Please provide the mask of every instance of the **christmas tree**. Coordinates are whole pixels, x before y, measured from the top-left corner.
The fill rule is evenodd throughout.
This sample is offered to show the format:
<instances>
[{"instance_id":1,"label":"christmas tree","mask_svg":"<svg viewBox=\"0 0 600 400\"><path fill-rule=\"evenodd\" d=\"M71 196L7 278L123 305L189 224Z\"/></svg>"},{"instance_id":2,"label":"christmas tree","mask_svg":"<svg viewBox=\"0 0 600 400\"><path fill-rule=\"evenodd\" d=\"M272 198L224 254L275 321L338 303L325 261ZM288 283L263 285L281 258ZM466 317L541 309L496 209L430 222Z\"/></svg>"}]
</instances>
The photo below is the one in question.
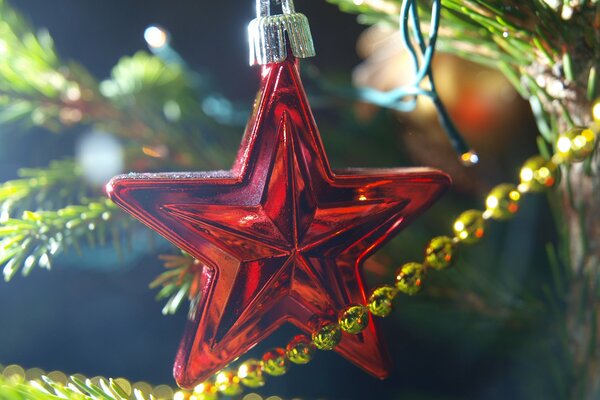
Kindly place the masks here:
<instances>
[{"instance_id":1,"label":"christmas tree","mask_svg":"<svg viewBox=\"0 0 600 400\"><path fill-rule=\"evenodd\" d=\"M356 398L439 399L570 398L594 399L600 397L600 356L597 350L599 223L600 207L596 137L600 115L597 87L600 10L596 1L493 1L329 0L325 2L258 1L245 4L175 4L107 1L85 4L72 0L46 2L0 0L0 180L0 265L3 275L0 340L0 399L77 399ZM424 165L449 173L454 184L441 200L416 219L448 186L446 175L437 171L396 169ZM250 33L253 69L247 67L246 25L255 18ZM244 279L233 280L226 275L239 263ZM339 354L376 376L390 375L382 382L355 367ZM170 372L176 352L175 377L185 388L178 388ZM188 327L179 352L176 347L187 319ZM260 81L261 89L251 114L253 93ZM322 132L323 150L308 101ZM239 155L235 156L245 125L247 129ZM295 300L277 308L281 296ZM310 28L318 57L313 57Z\"/></svg>"}]
</instances>

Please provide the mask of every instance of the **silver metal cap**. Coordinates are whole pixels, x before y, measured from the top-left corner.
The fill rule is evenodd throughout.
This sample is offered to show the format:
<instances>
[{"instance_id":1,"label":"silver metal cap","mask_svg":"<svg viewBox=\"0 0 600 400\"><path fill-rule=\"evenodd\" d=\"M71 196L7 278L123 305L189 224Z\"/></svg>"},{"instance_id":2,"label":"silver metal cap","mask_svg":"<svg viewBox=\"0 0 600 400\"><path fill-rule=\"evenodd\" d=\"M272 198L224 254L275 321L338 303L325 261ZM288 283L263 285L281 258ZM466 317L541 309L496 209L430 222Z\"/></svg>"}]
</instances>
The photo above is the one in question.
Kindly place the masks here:
<instances>
[{"instance_id":1,"label":"silver metal cap","mask_svg":"<svg viewBox=\"0 0 600 400\"><path fill-rule=\"evenodd\" d=\"M250 65L263 65L282 62L287 58L286 34L294 56L298 58L308 58L316 55L313 41L308 20L305 15L295 12L293 0L282 0L282 6L283 14L275 15L270 15L270 6L271 0L256 0L257 18L250 22L248 29L250 50Z\"/></svg>"}]
</instances>

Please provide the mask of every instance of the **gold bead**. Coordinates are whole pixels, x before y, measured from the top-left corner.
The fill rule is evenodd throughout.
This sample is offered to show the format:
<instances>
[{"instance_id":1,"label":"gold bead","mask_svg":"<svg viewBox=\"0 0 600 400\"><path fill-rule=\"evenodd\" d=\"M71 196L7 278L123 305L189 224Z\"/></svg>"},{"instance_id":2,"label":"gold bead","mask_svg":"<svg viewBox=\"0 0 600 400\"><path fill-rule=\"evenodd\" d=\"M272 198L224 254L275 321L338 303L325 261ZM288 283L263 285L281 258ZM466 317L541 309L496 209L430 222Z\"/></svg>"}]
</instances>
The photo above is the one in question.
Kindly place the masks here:
<instances>
[{"instance_id":1,"label":"gold bead","mask_svg":"<svg viewBox=\"0 0 600 400\"><path fill-rule=\"evenodd\" d=\"M311 361L315 351L315 346L309 338L304 335L297 335L290 341L286 347L286 355L288 359L292 362L296 364L306 364Z\"/></svg>"},{"instance_id":2,"label":"gold bead","mask_svg":"<svg viewBox=\"0 0 600 400\"><path fill-rule=\"evenodd\" d=\"M198 400L217 400L218 398L217 387L213 384L209 382L205 382L196 386L193 391L193 396Z\"/></svg>"},{"instance_id":3,"label":"gold bead","mask_svg":"<svg viewBox=\"0 0 600 400\"><path fill-rule=\"evenodd\" d=\"M596 134L593 130L585 128L577 127L560 134L557 139L556 146L556 152L558 159L567 162L576 162L583 161L592 154L595 147Z\"/></svg>"},{"instance_id":4,"label":"gold bead","mask_svg":"<svg viewBox=\"0 0 600 400\"><path fill-rule=\"evenodd\" d=\"M513 216L519 209L519 202L521 198L521 194L513 184L501 184L492 189L486 200L487 212L490 213L491 217L497 220L506 220Z\"/></svg>"},{"instance_id":5,"label":"gold bead","mask_svg":"<svg viewBox=\"0 0 600 400\"><path fill-rule=\"evenodd\" d=\"M45 371L42 370L38 368L30 368L32 369L28 369L25 373L25 380L28 381L35 381L33 380L41 381L41 376L46 375ZM121 386L121 379L118 378L114 380ZM3 369L1 365L0 366L0 371ZM131 392L130 388L129 387L129 392ZM85 376L83 379L86 380Z\"/></svg>"},{"instance_id":6,"label":"gold bead","mask_svg":"<svg viewBox=\"0 0 600 400\"><path fill-rule=\"evenodd\" d=\"M368 303L369 311L374 315L380 317L385 317L389 315L392 310L393 306L393 301L398 291L396 288L388 285L383 285L374 289L369 299Z\"/></svg>"},{"instance_id":7,"label":"gold bead","mask_svg":"<svg viewBox=\"0 0 600 400\"><path fill-rule=\"evenodd\" d=\"M136 382L131 385L132 391L140 391L144 396L148 396L150 395L152 391L152 387L149 383L141 381L137 381L139 382ZM187 399L186 395L187 396L189 396L189 392L182 392L180 391L175 394L179 393L180 399ZM94 378L92 378L92 383L94 382Z\"/></svg>"},{"instance_id":8,"label":"gold bead","mask_svg":"<svg viewBox=\"0 0 600 400\"><path fill-rule=\"evenodd\" d=\"M19 382L24 380L26 375L25 371L21 366L14 364L6 366L2 373L6 378L10 379L15 382L19 381Z\"/></svg>"},{"instance_id":9,"label":"gold bead","mask_svg":"<svg viewBox=\"0 0 600 400\"><path fill-rule=\"evenodd\" d=\"M453 226L455 234L460 241L469 244L477 243L484 235L484 224L485 222L481 211L475 210L469 210L464 212L458 217Z\"/></svg>"},{"instance_id":10,"label":"gold bead","mask_svg":"<svg viewBox=\"0 0 600 400\"><path fill-rule=\"evenodd\" d=\"M275 348L265 353L262 358L262 367L264 372L270 375L275 376L280 376L286 373L288 369L288 359L287 361L285 350L281 348Z\"/></svg>"},{"instance_id":11,"label":"gold bead","mask_svg":"<svg viewBox=\"0 0 600 400\"><path fill-rule=\"evenodd\" d=\"M396 278L396 288L403 293L409 295L413 295L419 292L421 288L422 282L423 265L415 262L411 262L403 265L397 273Z\"/></svg>"},{"instance_id":12,"label":"gold bead","mask_svg":"<svg viewBox=\"0 0 600 400\"><path fill-rule=\"evenodd\" d=\"M312 340L316 347L321 350L331 350L335 348L341 340L342 332L338 324L329 322L321 325L319 329L315 330L312 334Z\"/></svg>"},{"instance_id":13,"label":"gold bead","mask_svg":"<svg viewBox=\"0 0 600 400\"><path fill-rule=\"evenodd\" d=\"M52 371L47 374L47 377L51 379L55 383L62 385L66 385L69 379L65 373L61 371ZM103 377L95 377L98 379L95 381L99 382L100 379L104 380L104 382L107 382L107 379ZM22 377L24 378L25 376L23 373ZM94 378L91 379L94 380Z\"/></svg>"},{"instance_id":14,"label":"gold bead","mask_svg":"<svg viewBox=\"0 0 600 400\"><path fill-rule=\"evenodd\" d=\"M189 399L191 395L189 392L181 390L177 391L176 391L173 396L173 400L189 400ZM145 394L142 396L145 397Z\"/></svg>"},{"instance_id":15,"label":"gold bead","mask_svg":"<svg viewBox=\"0 0 600 400\"><path fill-rule=\"evenodd\" d=\"M369 322L369 315L367 307L360 305L353 305L347 307L341 311L338 319L338 323L341 329L346 332L352 334L357 334L363 331L367 326Z\"/></svg>"},{"instance_id":16,"label":"gold bead","mask_svg":"<svg viewBox=\"0 0 600 400\"><path fill-rule=\"evenodd\" d=\"M454 252L454 242L450 237L444 236L440 236L432 239L426 247L425 256L425 261L427 265L437 270L442 270L448 267L452 264Z\"/></svg>"},{"instance_id":17,"label":"gold bead","mask_svg":"<svg viewBox=\"0 0 600 400\"><path fill-rule=\"evenodd\" d=\"M167 399L172 400L174 396L174 392L172 387L168 385L162 384L154 387L151 394L151 398L158 400L163 400ZM129 400L132 394L130 389L128 390L124 390L130 397L127 397ZM196 396L195 397L196 400L206 400ZM116 380L113 380L112 384L117 385ZM120 388L123 388L123 386L119 385Z\"/></svg>"},{"instance_id":18,"label":"gold bead","mask_svg":"<svg viewBox=\"0 0 600 400\"><path fill-rule=\"evenodd\" d=\"M238 374L237 374L240 379L241 383L248 387L253 388L257 388L262 387L265 383L265 379L263 373L262 365L261 361L254 359L249 359L241 364L238 369Z\"/></svg>"},{"instance_id":19,"label":"gold bead","mask_svg":"<svg viewBox=\"0 0 600 400\"><path fill-rule=\"evenodd\" d=\"M593 102L592 107L592 115L593 119L596 123L600 123L600 99L597 99Z\"/></svg>"},{"instance_id":20,"label":"gold bead","mask_svg":"<svg viewBox=\"0 0 600 400\"><path fill-rule=\"evenodd\" d=\"M552 160L547 160L541 156L537 155L528 159L523 166L520 172L520 179L521 181L520 190L524 192L541 192L546 189L553 187L558 180L559 174L558 166Z\"/></svg>"},{"instance_id":21,"label":"gold bead","mask_svg":"<svg viewBox=\"0 0 600 400\"><path fill-rule=\"evenodd\" d=\"M233 372L228 370L226 371L222 371L217 374L215 378L215 385L218 391L223 394L227 396L234 396L238 395L242 393L242 388L240 384L240 380L238 376Z\"/></svg>"}]
</instances>

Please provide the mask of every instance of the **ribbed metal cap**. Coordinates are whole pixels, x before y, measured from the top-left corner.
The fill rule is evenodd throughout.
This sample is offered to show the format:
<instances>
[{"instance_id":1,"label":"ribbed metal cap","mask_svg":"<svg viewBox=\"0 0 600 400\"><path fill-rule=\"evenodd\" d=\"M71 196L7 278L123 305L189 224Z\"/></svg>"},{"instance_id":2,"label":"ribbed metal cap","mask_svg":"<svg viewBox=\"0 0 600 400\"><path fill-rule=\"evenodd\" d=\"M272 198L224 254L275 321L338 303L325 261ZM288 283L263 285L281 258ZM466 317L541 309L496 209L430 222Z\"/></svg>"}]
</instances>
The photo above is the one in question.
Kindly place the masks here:
<instances>
[{"instance_id":1,"label":"ribbed metal cap","mask_svg":"<svg viewBox=\"0 0 600 400\"><path fill-rule=\"evenodd\" d=\"M287 58L287 47L286 34L293 54L296 58L307 58L312 57L316 54L308 20L305 15L295 12L293 0L282 0L282 6L283 14L275 15L270 15L270 0L257 0L257 18L250 22L248 29L250 50L250 65L263 65L282 62Z\"/></svg>"}]
</instances>

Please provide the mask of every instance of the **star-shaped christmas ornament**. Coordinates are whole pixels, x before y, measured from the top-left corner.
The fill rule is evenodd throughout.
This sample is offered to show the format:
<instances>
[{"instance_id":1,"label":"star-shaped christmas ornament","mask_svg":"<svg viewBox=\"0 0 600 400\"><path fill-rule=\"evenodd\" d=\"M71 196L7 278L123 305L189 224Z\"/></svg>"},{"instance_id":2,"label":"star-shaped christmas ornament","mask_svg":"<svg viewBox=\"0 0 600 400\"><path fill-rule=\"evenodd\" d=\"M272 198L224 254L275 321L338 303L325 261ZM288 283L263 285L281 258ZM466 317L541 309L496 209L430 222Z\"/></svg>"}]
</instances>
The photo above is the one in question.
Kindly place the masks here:
<instances>
[{"instance_id":1,"label":"star-shaped christmas ornament","mask_svg":"<svg viewBox=\"0 0 600 400\"><path fill-rule=\"evenodd\" d=\"M177 355L174 372L178 384L189 388L206 379L264 339L283 324L289 322L309 335L320 321L335 321L340 310L351 304L366 304L366 291L361 273L362 262L417 215L432 204L450 184L449 176L429 169L331 170L298 73L296 60L290 55L285 61L263 66L261 88L234 166L230 171L125 175L114 178L108 186L108 193L113 201L147 225L202 262L200 293L193 303L186 332ZM376 324L371 319L366 330L356 335L345 334L335 351L376 377L387 377L390 363Z\"/></svg>"}]
</instances>

